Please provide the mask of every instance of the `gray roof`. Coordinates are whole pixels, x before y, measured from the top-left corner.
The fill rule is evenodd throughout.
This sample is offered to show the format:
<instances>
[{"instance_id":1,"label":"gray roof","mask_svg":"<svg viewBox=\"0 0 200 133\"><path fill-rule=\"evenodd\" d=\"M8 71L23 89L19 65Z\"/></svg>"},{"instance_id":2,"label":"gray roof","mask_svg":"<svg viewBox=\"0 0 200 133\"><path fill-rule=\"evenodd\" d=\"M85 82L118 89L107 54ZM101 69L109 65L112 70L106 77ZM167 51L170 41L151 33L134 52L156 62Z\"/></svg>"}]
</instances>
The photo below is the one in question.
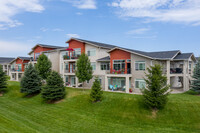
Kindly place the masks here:
<instances>
[{"instance_id":1,"label":"gray roof","mask_svg":"<svg viewBox=\"0 0 200 133\"><path fill-rule=\"evenodd\" d=\"M51 45L42 44L38 44L35 46L39 45L43 47L52 48L57 48L55 49L59 48L63 48L65 47Z\"/></svg>"},{"instance_id":2,"label":"gray roof","mask_svg":"<svg viewBox=\"0 0 200 133\"><path fill-rule=\"evenodd\" d=\"M70 39L78 40L82 42L93 44L99 47L107 48L111 50L115 48L118 48L126 50L140 55L148 57L154 59L166 60L167 59L174 59L172 58L176 57L176 59L184 59L188 57L190 54L190 57L192 53L187 53L179 54L181 53L180 50L165 51L151 52L147 52L136 50L120 47L113 45L97 42L85 40L84 39L72 38ZM102 58L103 59L98 59L98 61L104 59ZM178 57L175 56L179 55L178 56Z\"/></svg>"},{"instance_id":3,"label":"gray roof","mask_svg":"<svg viewBox=\"0 0 200 133\"><path fill-rule=\"evenodd\" d=\"M192 53L180 53L182 54L178 54L174 59L175 60L181 60L188 59L194 54Z\"/></svg>"},{"instance_id":4,"label":"gray roof","mask_svg":"<svg viewBox=\"0 0 200 133\"><path fill-rule=\"evenodd\" d=\"M32 58L30 57L17 57L23 60L30 60Z\"/></svg>"},{"instance_id":5,"label":"gray roof","mask_svg":"<svg viewBox=\"0 0 200 133\"><path fill-rule=\"evenodd\" d=\"M97 60L98 61L110 61L110 57L108 56L106 57L104 57Z\"/></svg>"},{"instance_id":6,"label":"gray roof","mask_svg":"<svg viewBox=\"0 0 200 133\"><path fill-rule=\"evenodd\" d=\"M16 58L4 57L0 57L0 64L6 64L10 62Z\"/></svg>"},{"instance_id":7,"label":"gray roof","mask_svg":"<svg viewBox=\"0 0 200 133\"><path fill-rule=\"evenodd\" d=\"M100 47L112 49L113 48L117 46L109 44L108 44L97 42L87 40L75 38L73 38L71 39L79 40L86 43L91 43L95 45Z\"/></svg>"}]
</instances>

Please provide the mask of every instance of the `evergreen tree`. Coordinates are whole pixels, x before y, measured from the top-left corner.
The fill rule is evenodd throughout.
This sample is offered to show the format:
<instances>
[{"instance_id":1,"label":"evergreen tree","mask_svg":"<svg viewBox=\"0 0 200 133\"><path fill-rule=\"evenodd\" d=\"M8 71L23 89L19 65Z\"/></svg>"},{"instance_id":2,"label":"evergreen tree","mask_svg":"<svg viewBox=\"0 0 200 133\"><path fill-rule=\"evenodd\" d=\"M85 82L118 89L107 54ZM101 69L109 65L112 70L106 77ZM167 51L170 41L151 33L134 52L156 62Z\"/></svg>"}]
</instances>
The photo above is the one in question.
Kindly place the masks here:
<instances>
[{"instance_id":1,"label":"evergreen tree","mask_svg":"<svg viewBox=\"0 0 200 133\"><path fill-rule=\"evenodd\" d=\"M37 61L36 68L38 72L42 79L46 80L49 75L51 72L52 63L51 62L45 54L41 54L38 59Z\"/></svg>"},{"instance_id":2,"label":"evergreen tree","mask_svg":"<svg viewBox=\"0 0 200 133\"><path fill-rule=\"evenodd\" d=\"M153 109L159 109L164 107L167 102L167 97L169 93L166 91L168 91L170 86L168 85L167 84L167 77L162 74L162 70L161 66L156 64L155 66L151 66L151 67L146 70L148 70L148 74L146 74L146 80L145 78L146 84L146 88L143 88L142 93L143 93L144 103L149 107Z\"/></svg>"},{"instance_id":3,"label":"evergreen tree","mask_svg":"<svg viewBox=\"0 0 200 133\"><path fill-rule=\"evenodd\" d=\"M90 100L93 102L101 101L102 99L102 95L103 93L99 79L96 77L94 82L93 83L90 95Z\"/></svg>"},{"instance_id":4,"label":"evergreen tree","mask_svg":"<svg viewBox=\"0 0 200 133\"><path fill-rule=\"evenodd\" d=\"M200 93L200 57L195 67L193 72L193 76L192 76L194 80L192 81L191 88L192 86L191 90L196 91L194 92Z\"/></svg>"},{"instance_id":5,"label":"evergreen tree","mask_svg":"<svg viewBox=\"0 0 200 133\"><path fill-rule=\"evenodd\" d=\"M27 66L29 67L25 69L24 75L21 80L21 93L25 93L29 95L31 94L35 94L40 92L41 88L41 79L37 71L34 66L31 63Z\"/></svg>"},{"instance_id":6,"label":"evergreen tree","mask_svg":"<svg viewBox=\"0 0 200 133\"><path fill-rule=\"evenodd\" d=\"M2 90L6 88L7 88L7 78L6 74L3 70L2 66L0 64L0 94Z\"/></svg>"},{"instance_id":7,"label":"evergreen tree","mask_svg":"<svg viewBox=\"0 0 200 133\"><path fill-rule=\"evenodd\" d=\"M76 66L77 64L77 69L75 73L79 80L79 82L83 82L88 81L91 79L92 79L93 75L92 77L93 70L89 59L87 55L83 53L82 53L78 60L77 59L77 63Z\"/></svg>"},{"instance_id":8,"label":"evergreen tree","mask_svg":"<svg viewBox=\"0 0 200 133\"><path fill-rule=\"evenodd\" d=\"M42 98L47 101L56 101L64 98L66 94L66 93L63 80L59 74L60 73L58 73L54 71L49 75L49 77L47 79L47 83L42 89Z\"/></svg>"}]
</instances>

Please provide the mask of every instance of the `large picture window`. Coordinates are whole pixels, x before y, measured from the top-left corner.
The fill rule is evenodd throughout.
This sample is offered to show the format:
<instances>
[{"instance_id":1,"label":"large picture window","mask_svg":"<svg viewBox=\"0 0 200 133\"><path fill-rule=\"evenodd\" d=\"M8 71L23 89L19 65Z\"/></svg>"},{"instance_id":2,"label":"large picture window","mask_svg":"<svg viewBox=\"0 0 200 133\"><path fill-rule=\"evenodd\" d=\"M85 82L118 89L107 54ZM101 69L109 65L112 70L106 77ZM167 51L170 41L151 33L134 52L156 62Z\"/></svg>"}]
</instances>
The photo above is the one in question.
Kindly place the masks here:
<instances>
[{"instance_id":1,"label":"large picture window","mask_svg":"<svg viewBox=\"0 0 200 133\"><path fill-rule=\"evenodd\" d=\"M110 70L110 63L108 62L102 62L101 65L101 70Z\"/></svg>"},{"instance_id":2,"label":"large picture window","mask_svg":"<svg viewBox=\"0 0 200 133\"><path fill-rule=\"evenodd\" d=\"M88 56L95 56L96 54L96 49L92 49L88 50Z\"/></svg>"},{"instance_id":3,"label":"large picture window","mask_svg":"<svg viewBox=\"0 0 200 133\"><path fill-rule=\"evenodd\" d=\"M145 80L141 79L136 79L135 82L135 88L141 89L145 87L146 87L146 83Z\"/></svg>"},{"instance_id":4,"label":"large picture window","mask_svg":"<svg viewBox=\"0 0 200 133\"><path fill-rule=\"evenodd\" d=\"M135 64L135 70L145 70L145 61L136 61Z\"/></svg>"},{"instance_id":5,"label":"large picture window","mask_svg":"<svg viewBox=\"0 0 200 133\"><path fill-rule=\"evenodd\" d=\"M76 48L75 50L74 48L73 55L74 56L76 57L81 55L81 48Z\"/></svg>"},{"instance_id":6,"label":"large picture window","mask_svg":"<svg viewBox=\"0 0 200 133\"><path fill-rule=\"evenodd\" d=\"M35 59L38 59L40 55L40 53L35 53Z\"/></svg>"},{"instance_id":7,"label":"large picture window","mask_svg":"<svg viewBox=\"0 0 200 133\"><path fill-rule=\"evenodd\" d=\"M125 60L114 60L113 63L113 69L117 71L120 70L125 69Z\"/></svg>"}]
</instances>

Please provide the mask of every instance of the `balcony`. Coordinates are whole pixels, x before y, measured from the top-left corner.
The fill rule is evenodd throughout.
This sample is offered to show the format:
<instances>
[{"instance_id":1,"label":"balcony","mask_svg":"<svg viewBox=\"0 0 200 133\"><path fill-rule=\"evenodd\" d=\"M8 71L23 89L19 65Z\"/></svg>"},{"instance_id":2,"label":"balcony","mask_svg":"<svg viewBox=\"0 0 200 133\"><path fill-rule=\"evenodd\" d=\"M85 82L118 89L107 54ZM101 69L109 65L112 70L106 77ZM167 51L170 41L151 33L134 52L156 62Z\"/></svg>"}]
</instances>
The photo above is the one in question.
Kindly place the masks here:
<instances>
[{"instance_id":1,"label":"balcony","mask_svg":"<svg viewBox=\"0 0 200 133\"><path fill-rule=\"evenodd\" d=\"M75 74L75 69L71 70L64 70L65 73L68 73Z\"/></svg>"},{"instance_id":2,"label":"balcony","mask_svg":"<svg viewBox=\"0 0 200 133\"><path fill-rule=\"evenodd\" d=\"M170 74L182 74L183 72L183 68L170 68Z\"/></svg>"},{"instance_id":3,"label":"balcony","mask_svg":"<svg viewBox=\"0 0 200 133\"><path fill-rule=\"evenodd\" d=\"M79 55L72 56L64 55L63 58L63 60L69 60L74 59L72 60L77 59L81 56Z\"/></svg>"},{"instance_id":4,"label":"balcony","mask_svg":"<svg viewBox=\"0 0 200 133\"><path fill-rule=\"evenodd\" d=\"M131 74L131 69L127 69L127 71L126 73L124 69L121 70L115 70L107 71L107 74Z\"/></svg>"},{"instance_id":5,"label":"balcony","mask_svg":"<svg viewBox=\"0 0 200 133\"><path fill-rule=\"evenodd\" d=\"M22 72L22 69L12 69L9 71L14 72Z\"/></svg>"}]
</instances>

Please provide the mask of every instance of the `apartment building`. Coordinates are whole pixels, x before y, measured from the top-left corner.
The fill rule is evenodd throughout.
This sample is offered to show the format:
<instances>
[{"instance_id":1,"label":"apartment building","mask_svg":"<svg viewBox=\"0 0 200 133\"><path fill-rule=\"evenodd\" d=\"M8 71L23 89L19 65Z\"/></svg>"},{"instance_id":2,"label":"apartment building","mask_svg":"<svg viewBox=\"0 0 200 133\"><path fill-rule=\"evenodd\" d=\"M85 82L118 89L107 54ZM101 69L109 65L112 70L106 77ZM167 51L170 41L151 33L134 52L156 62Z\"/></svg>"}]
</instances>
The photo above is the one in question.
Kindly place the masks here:
<instances>
[{"instance_id":1,"label":"apartment building","mask_svg":"<svg viewBox=\"0 0 200 133\"><path fill-rule=\"evenodd\" d=\"M0 57L0 65L2 65L3 70L8 76L9 74L10 66L10 62L16 58L4 57Z\"/></svg>"},{"instance_id":2,"label":"apartment building","mask_svg":"<svg viewBox=\"0 0 200 133\"><path fill-rule=\"evenodd\" d=\"M60 73L63 77L66 86L78 87L81 86L88 88L91 88L94 78L87 82L83 84L79 83L77 77L75 76L76 62L81 53L86 53L89 57L91 64L93 68L93 73L94 77L98 76L103 89L106 91L114 91L130 93L131 92L136 92L140 93L141 88L145 87L146 85L144 80L145 76L145 72L147 72L147 68L155 64L160 64L163 68L163 73L167 76L168 80L168 84L171 84L171 90L177 90L183 92L188 90L191 82L193 69L196 59L193 53L183 53L179 50L169 51L151 52L147 52L130 49L120 47L113 45L107 44L75 38L72 38L66 42L69 45L67 49L60 49Z\"/></svg>"},{"instance_id":3,"label":"apartment building","mask_svg":"<svg viewBox=\"0 0 200 133\"><path fill-rule=\"evenodd\" d=\"M10 64L11 67L9 71L10 80L13 81L20 81L24 73L25 67L26 69L31 58L29 57L17 57L17 58L11 61Z\"/></svg>"},{"instance_id":4,"label":"apartment building","mask_svg":"<svg viewBox=\"0 0 200 133\"><path fill-rule=\"evenodd\" d=\"M59 72L59 52L53 52L56 51L58 49L64 48L63 47L48 45L40 44L36 44L29 53L28 52L29 57L18 57L10 62L10 66L11 66L9 74L11 78L11 81L20 81L24 73L25 69L28 65L30 63L32 63L34 66L37 62L37 60L39 56L43 53L47 56L52 63L52 70Z\"/></svg>"}]
</instances>

